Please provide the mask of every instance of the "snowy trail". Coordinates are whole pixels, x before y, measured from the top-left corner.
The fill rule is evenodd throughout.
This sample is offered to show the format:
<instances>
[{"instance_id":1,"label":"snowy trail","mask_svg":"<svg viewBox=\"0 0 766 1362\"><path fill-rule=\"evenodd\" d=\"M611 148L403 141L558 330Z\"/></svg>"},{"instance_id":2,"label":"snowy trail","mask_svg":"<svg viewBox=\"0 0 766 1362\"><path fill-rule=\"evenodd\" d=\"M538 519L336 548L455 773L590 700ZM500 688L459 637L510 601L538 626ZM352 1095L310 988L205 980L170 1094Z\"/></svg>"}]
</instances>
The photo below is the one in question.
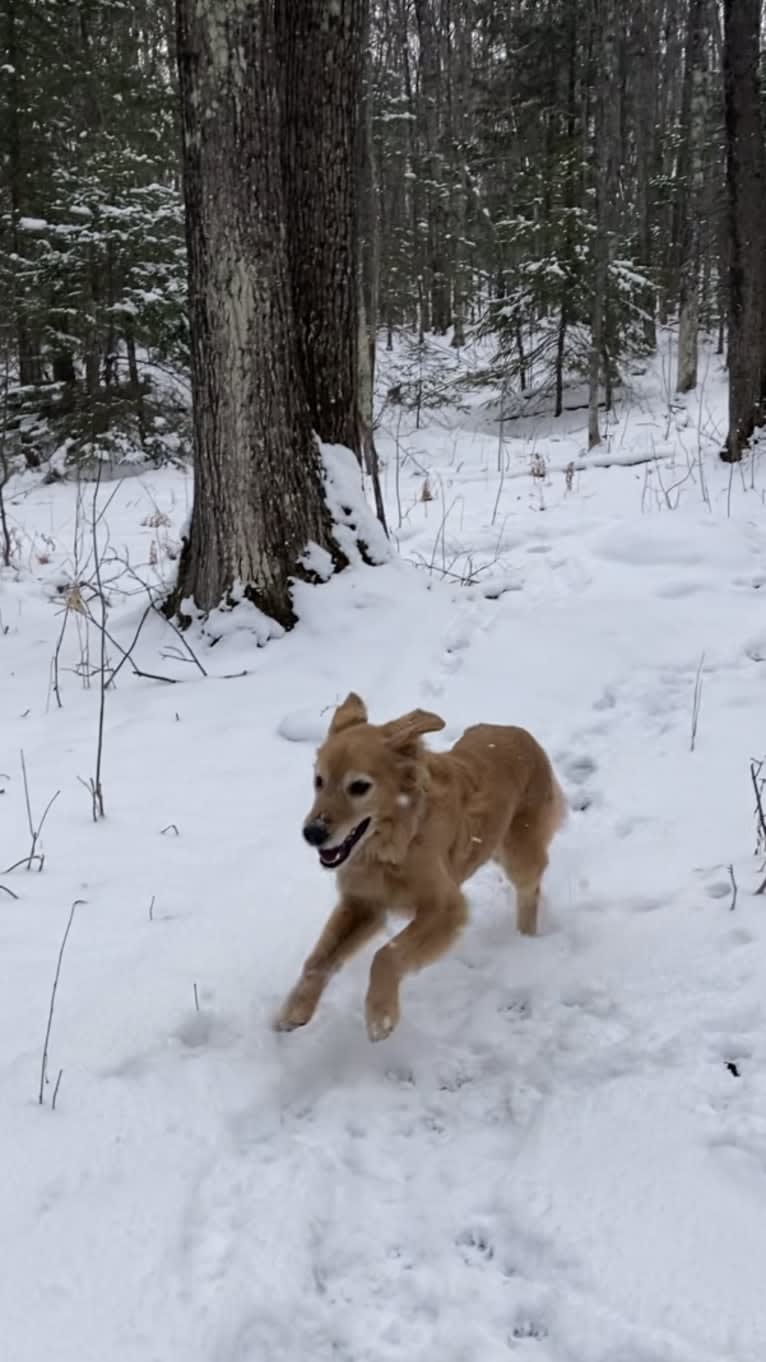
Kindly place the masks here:
<instances>
[{"instance_id":1,"label":"snowy trail","mask_svg":"<svg viewBox=\"0 0 766 1362\"><path fill-rule=\"evenodd\" d=\"M0 876L20 897L0 901L0 1082L5 1179L0 1237L0 1314L9 1362L169 1362L304 1362L724 1362L764 1362L766 1334L762 1265L766 1244L766 909L757 882L748 758L763 755L766 549L760 493L730 488L709 468L713 513L692 497L675 512L646 508L642 471L623 467L585 473L570 496L559 479L519 500L519 479L508 481L494 525L493 445L469 432L460 471L448 463L440 433L418 432L418 454L465 499L460 526L416 498L406 501L402 551L430 562L435 546L495 563L470 587L402 562L349 574L301 599L305 622L290 638L261 650L235 620L224 643L205 653L209 680L168 659L163 625L154 621L143 643L145 663L177 670L179 685L163 687L126 677L107 705L106 823L93 829L79 777L92 770L94 697L66 673L63 710L46 706L48 665L58 626L53 597L64 554L0 584L7 656L0 727L4 865L26 847L17 749L23 744L36 808L61 789L46 828L44 874ZM541 937L517 937L508 887L491 868L470 885L471 921L455 952L406 985L402 1024L385 1045L369 1046L361 1019L369 950L334 980L310 1028L276 1037L268 1022L332 903L332 886L300 843L299 825L309 798L312 749L332 705L353 685L381 719L420 702L445 716L445 744L476 719L528 724L550 748L573 808L553 851ZM52 1038L51 1071L65 1070L56 1113L34 1104L42 1035L60 936L72 898L82 898L65 958ZM13 512L63 545L72 527L67 488L33 490ZM114 538L146 553L143 492L134 486L112 506ZM189 492L179 473L152 475L151 498L178 525ZM695 751L689 749L697 671L703 687ZM130 638L139 607L128 601L118 622Z\"/></svg>"}]
</instances>

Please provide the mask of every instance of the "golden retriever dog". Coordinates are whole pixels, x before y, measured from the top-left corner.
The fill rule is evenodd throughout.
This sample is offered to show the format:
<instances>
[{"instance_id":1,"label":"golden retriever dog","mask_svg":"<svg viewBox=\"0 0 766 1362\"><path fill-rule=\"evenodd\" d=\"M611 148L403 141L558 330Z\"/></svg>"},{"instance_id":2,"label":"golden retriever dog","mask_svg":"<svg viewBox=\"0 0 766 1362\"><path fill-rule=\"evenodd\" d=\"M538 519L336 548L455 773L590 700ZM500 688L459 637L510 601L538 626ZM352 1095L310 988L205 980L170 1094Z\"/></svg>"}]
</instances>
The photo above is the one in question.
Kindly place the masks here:
<instances>
[{"instance_id":1,"label":"golden retriever dog","mask_svg":"<svg viewBox=\"0 0 766 1362\"><path fill-rule=\"evenodd\" d=\"M536 933L541 880L548 861L548 847L564 816L565 802L545 751L523 728L482 724L470 727L450 750L439 754L425 749L421 737L446 726L440 716L418 709L382 725L371 725L362 699L352 692L336 711L315 762L315 800L302 829L306 842L317 851L321 867L336 873L340 898L274 1023L278 1030L291 1030L309 1023L330 977L383 927L388 912L403 913L411 921L378 951L372 961L366 1004L367 1033L374 1042L388 1037L399 1021L402 978L438 959L453 945L467 918L467 906L460 887L489 859L497 860L515 887L517 930L530 936Z\"/></svg>"}]
</instances>

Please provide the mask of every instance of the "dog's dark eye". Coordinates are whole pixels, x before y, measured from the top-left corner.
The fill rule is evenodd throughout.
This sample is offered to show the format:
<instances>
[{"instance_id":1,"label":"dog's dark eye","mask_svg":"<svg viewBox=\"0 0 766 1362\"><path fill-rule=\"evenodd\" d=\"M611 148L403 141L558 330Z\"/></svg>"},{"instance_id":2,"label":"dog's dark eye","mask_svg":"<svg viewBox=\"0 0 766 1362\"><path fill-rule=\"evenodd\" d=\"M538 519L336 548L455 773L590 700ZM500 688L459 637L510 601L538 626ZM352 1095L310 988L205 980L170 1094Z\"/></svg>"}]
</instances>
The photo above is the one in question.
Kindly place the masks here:
<instances>
[{"instance_id":1,"label":"dog's dark eye","mask_svg":"<svg viewBox=\"0 0 766 1362\"><path fill-rule=\"evenodd\" d=\"M371 787L371 782L363 779L358 779L351 782L348 787L348 793L353 797L361 797L367 794Z\"/></svg>"},{"instance_id":2,"label":"dog's dark eye","mask_svg":"<svg viewBox=\"0 0 766 1362\"><path fill-rule=\"evenodd\" d=\"M322 790L324 783L323 779L320 774L315 774L314 781L314 786L316 790Z\"/></svg>"}]
</instances>

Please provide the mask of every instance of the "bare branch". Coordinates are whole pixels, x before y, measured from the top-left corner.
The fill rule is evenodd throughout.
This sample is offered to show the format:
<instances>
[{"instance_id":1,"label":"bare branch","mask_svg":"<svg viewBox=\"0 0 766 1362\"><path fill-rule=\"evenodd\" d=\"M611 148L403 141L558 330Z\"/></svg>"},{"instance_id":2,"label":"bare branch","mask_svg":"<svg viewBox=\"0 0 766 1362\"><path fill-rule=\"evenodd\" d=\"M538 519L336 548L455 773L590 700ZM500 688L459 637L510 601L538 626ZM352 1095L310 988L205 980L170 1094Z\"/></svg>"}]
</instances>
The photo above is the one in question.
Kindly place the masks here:
<instances>
[{"instance_id":1,"label":"bare branch","mask_svg":"<svg viewBox=\"0 0 766 1362\"><path fill-rule=\"evenodd\" d=\"M36 825L32 813L30 792L24 753L22 748L20 754L27 818L31 841L29 855L25 858L27 871L31 869L33 861L38 860L38 870L42 869L44 858L36 851L42 831L50 809L62 791L57 790L49 800L39 821ZM3 873L7 873L17 865L22 864L24 861L17 861Z\"/></svg>"},{"instance_id":2,"label":"bare branch","mask_svg":"<svg viewBox=\"0 0 766 1362\"><path fill-rule=\"evenodd\" d=\"M85 902L81 900L75 900L72 904L60 947L51 993L49 1009L42 1054L38 1101L39 1105L43 1105L44 1097L44 1090L47 1079L48 1053L50 1037L54 1013L56 996L64 953L76 908ZM58 1090L61 1076L60 1072L54 1093L54 1101Z\"/></svg>"},{"instance_id":3,"label":"bare branch","mask_svg":"<svg viewBox=\"0 0 766 1362\"><path fill-rule=\"evenodd\" d=\"M696 673L693 698L691 725L690 751L694 753L698 729L703 683L703 669L705 657L704 651L700 657Z\"/></svg>"},{"instance_id":4,"label":"bare branch","mask_svg":"<svg viewBox=\"0 0 766 1362\"><path fill-rule=\"evenodd\" d=\"M763 795L765 781L760 777L765 762L751 759L750 766L750 774L755 796L755 809L758 832L757 833L756 854L762 851L766 851L766 813L764 812Z\"/></svg>"},{"instance_id":5,"label":"bare branch","mask_svg":"<svg viewBox=\"0 0 766 1362\"><path fill-rule=\"evenodd\" d=\"M732 896L729 908L730 911L734 911L737 902L738 892L738 888L733 866L732 863L727 867L732 887Z\"/></svg>"}]
</instances>

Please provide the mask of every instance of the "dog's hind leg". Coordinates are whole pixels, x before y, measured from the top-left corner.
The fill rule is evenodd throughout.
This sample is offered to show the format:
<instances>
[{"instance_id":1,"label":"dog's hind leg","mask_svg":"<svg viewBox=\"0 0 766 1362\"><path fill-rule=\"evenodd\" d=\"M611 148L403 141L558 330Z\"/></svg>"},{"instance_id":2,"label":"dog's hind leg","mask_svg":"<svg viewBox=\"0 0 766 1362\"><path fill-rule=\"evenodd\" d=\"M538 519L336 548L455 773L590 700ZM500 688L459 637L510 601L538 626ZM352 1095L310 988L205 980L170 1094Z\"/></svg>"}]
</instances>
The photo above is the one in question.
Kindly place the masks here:
<instances>
[{"instance_id":1,"label":"dog's hind leg","mask_svg":"<svg viewBox=\"0 0 766 1362\"><path fill-rule=\"evenodd\" d=\"M300 978L288 996L274 1021L274 1029L288 1031L305 1025L311 1020L329 979L356 952L382 928L384 916L383 910L356 900L343 899L330 916L312 952L305 961Z\"/></svg>"},{"instance_id":2,"label":"dog's hind leg","mask_svg":"<svg viewBox=\"0 0 766 1362\"><path fill-rule=\"evenodd\" d=\"M548 863L548 848L563 815L559 803L559 794L557 786L553 798L534 810L524 810L516 815L510 825L496 856L514 886L516 893L516 919L519 932L526 935L535 935L537 931L539 901L541 882Z\"/></svg>"},{"instance_id":3,"label":"dog's hind leg","mask_svg":"<svg viewBox=\"0 0 766 1362\"><path fill-rule=\"evenodd\" d=\"M415 917L408 926L377 952L372 962L366 1005L367 1033L372 1041L384 1040L397 1025L400 1014L399 991L401 981L405 975L418 970L440 958L454 942L465 923L467 915L465 900L457 887L448 880L438 893L416 905Z\"/></svg>"},{"instance_id":4,"label":"dog's hind leg","mask_svg":"<svg viewBox=\"0 0 766 1362\"><path fill-rule=\"evenodd\" d=\"M518 931L526 935L535 935L537 931L538 912L541 881L548 863L548 849L556 832L566 818L566 801L546 758L544 768L540 771L532 791L534 798L517 811L495 855L516 889L516 918Z\"/></svg>"}]
</instances>

